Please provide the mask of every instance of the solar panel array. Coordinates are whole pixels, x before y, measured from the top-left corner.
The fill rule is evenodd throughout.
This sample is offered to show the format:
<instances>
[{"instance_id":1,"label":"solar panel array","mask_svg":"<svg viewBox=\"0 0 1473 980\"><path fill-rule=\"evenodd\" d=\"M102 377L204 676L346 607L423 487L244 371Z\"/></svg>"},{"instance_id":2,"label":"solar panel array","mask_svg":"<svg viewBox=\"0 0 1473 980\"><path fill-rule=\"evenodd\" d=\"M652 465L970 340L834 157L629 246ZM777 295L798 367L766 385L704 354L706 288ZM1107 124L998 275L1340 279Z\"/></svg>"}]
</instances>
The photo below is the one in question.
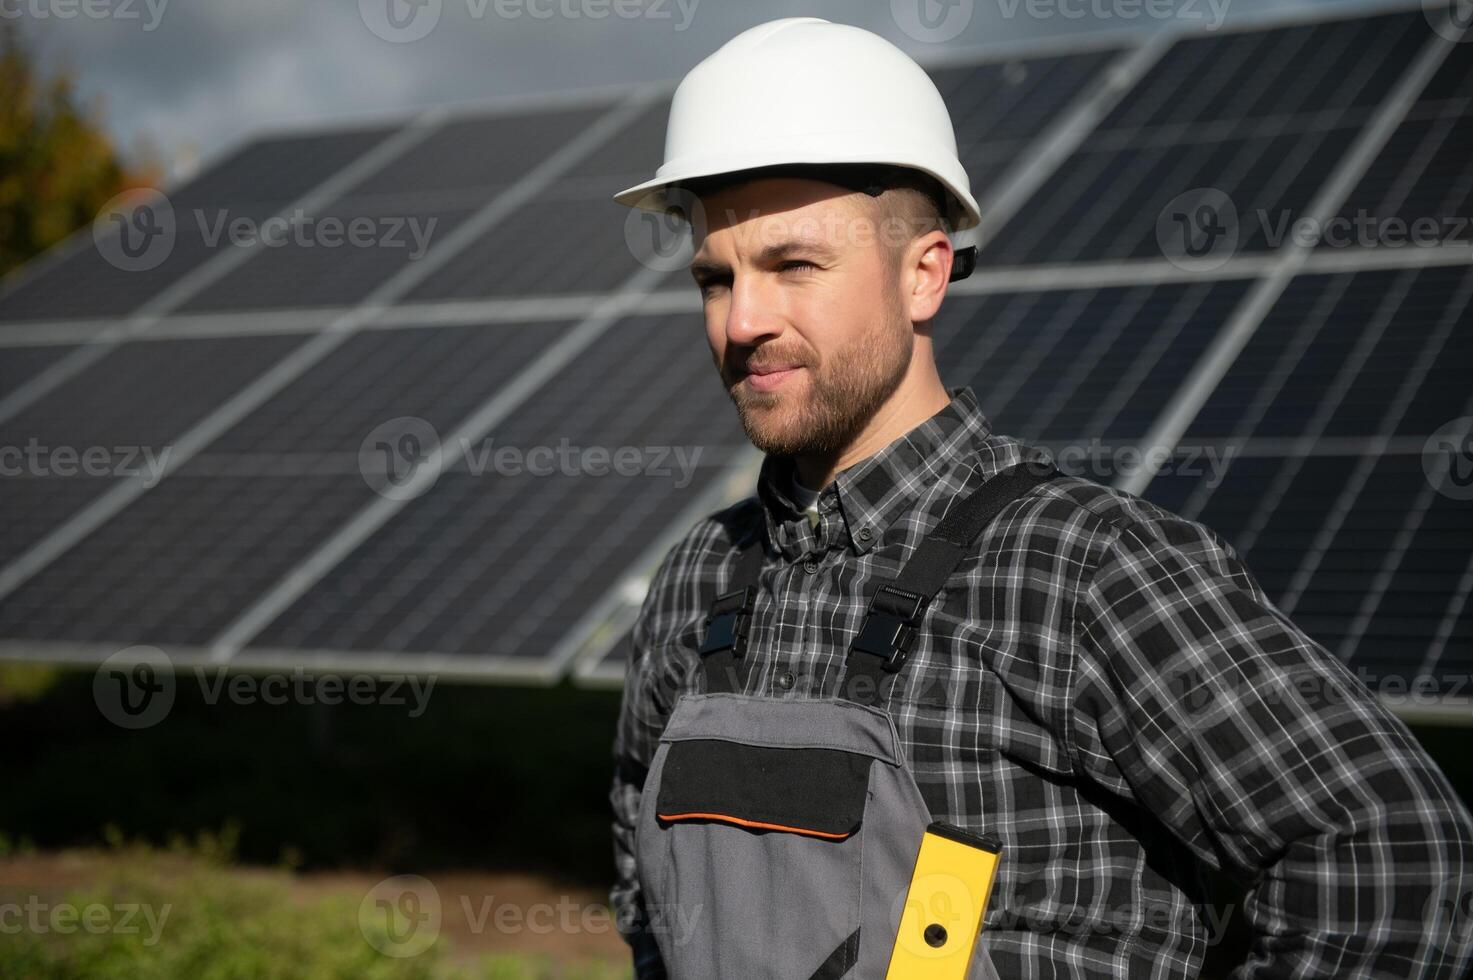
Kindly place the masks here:
<instances>
[{"instance_id":1,"label":"solar panel array","mask_svg":"<svg viewBox=\"0 0 1473 980\"><path fill-rule=\"evenodd\" d=\"M418 116L378 127L260 137L167 194L177 232L164 261L140 270L87 231L7 279L0 302L0 447L40 447L37 459L0 480L0 657L91 663L144 644L187 664L374 671L617 683L645 581L666 547L698 517L751 490L755 456L709 363L696 296L660 221L609 201L659 166L671 84ZM1094 475L1211 525L1237 546L1279 607L1351 664L1384 675L1429 675L1446 708L1473 662L1473 509L1438 447L1468 421L1472 271L1467 239L1400 249L1358 239L1347 247L1286 234L1293 222L1469 217L1473 46L1419 6L1361 16L1110 40L925 62L952 110L961 155L988 220L979 274L954 286L935 330L946 382L971 385L998 430L1056 449L1092 443L1179 448L1159 471ZM1227 251L1173 253L1174 207L1197 222L1204 189L1234 229ZM275 215L278 237L221 234L235 222L251 230ZM101 450L85 474L56 449Z\"/></svg>"}]
</instances>

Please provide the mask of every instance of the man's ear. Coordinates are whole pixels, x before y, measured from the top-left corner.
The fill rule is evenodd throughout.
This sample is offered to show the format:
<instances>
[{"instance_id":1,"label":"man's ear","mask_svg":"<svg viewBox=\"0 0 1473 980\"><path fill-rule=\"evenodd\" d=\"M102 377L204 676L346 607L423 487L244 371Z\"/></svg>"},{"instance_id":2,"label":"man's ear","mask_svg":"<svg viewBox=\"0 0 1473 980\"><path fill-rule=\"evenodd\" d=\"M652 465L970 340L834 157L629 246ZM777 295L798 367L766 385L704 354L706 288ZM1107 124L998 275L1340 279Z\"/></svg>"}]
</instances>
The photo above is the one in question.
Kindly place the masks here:
<instances>
[{"instance_id":1,"label":"man's ear","mask_svg":"<svg viewBox=\"0 0 1473 980\"><path fill-rule=\"evenodd\" d=\"M936 315L945 296L955 252L949 238L942 230L935 230L917 238L909 245L902 260L901 282L909 319L913 322L927 322Z\"/></svg>"}]
</instances>

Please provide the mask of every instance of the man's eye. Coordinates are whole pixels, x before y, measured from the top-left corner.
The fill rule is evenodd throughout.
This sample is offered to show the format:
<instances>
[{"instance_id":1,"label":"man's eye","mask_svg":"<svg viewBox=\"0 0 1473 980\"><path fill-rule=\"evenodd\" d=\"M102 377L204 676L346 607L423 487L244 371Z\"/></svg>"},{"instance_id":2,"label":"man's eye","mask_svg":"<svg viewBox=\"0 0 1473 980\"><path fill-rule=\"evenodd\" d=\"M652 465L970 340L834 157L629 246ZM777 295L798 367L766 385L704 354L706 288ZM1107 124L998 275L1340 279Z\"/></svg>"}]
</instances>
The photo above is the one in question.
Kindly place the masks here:
<instances>
[{"instance_id":1,"label":"man's eye","mask_svg":"<svg viewBox=\"0 0 1473 980\"><path fill-rule=\"evenodd\" d=\"M807 271L815 270L817 267L814 263L804 260L788 260L781 263L780 270L785 272L794 270Z\"/></svg>"}]
</instances>

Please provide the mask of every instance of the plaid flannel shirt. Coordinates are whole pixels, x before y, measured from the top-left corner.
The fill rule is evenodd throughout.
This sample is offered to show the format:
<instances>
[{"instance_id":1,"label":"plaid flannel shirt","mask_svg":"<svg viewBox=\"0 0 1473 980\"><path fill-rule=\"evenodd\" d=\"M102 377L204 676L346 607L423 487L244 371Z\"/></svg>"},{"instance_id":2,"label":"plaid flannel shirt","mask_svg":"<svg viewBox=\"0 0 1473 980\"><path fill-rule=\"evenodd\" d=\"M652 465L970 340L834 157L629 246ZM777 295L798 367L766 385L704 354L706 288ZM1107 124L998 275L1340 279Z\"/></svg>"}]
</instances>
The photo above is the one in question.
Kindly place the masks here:
<instances>
[{"instance_id":1,"label":"plaid flannel shirt","mask_svg":"<svg viewBox=\"0 0 1473 980\"><path fill-rule=\"evenodd\" d=\"M1237 910L1253 932L1253 952L1234 977L1464 977L1470 961L1473 822L1445 778L1406 729L1339 660L1297 628L1273 605L1230 545L1215 532L1133 495L1072 475L1036 488L1003 510L928 609L909 661L888 690L888 706L932 817L998 836L1006 846L983 929L1001 977L1193 978L1225 917ZM637 620L614 747L613 832L617 879L610 896L640 979L664 974L639 886L633 836L644 776L678 693L699 689L698 650L709 599L730 587L736 542L765 520L768 546L749 642L746 692L779 697L832 697L871 591L894 574L955 498L1036 449L993 432L969 388L954 388L949 406L823 489L815 528L787 495L791 459L767 456L755 495L697 523L662 561ZM1210 909L1199 866L1206 863L1237 877L1248 891L1240 909Z\"/></svg>"}]
</instances>

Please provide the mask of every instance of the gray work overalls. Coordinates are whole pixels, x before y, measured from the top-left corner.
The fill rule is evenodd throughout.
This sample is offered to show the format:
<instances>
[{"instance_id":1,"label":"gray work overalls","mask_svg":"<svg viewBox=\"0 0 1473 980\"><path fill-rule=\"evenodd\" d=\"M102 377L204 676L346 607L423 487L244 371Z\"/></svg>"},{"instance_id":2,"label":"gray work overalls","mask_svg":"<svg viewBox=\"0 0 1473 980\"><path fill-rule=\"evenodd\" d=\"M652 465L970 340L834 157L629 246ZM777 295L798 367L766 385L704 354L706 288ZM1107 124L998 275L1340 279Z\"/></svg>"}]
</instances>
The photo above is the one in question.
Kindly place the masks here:
<instances>
[{"instance_id":1,"label":"gray work overalls","mask_svg":"<svg viewBox=\"0 0 1473 980\"><path fill-rule=\"evenodd\" d=\"M762 527L743 545L729 591L712 601L701 653L705 692L680 695L659 741L642 793L636 833L638 873L654 933L671 980L878 980L885 976L919 847L931 816L904 757L896 725L881 705L880 682L902 669L926 607L966 555L970 545L1004 505L1058 474L1049 460L1030 460L1003 471L954 505L890 583L877 588L850 651L838 698L786 698L740 694L744 646L762 562ZM969 979L997 976L981 941L970 960Z\"/></svg>"}]
</instances>

